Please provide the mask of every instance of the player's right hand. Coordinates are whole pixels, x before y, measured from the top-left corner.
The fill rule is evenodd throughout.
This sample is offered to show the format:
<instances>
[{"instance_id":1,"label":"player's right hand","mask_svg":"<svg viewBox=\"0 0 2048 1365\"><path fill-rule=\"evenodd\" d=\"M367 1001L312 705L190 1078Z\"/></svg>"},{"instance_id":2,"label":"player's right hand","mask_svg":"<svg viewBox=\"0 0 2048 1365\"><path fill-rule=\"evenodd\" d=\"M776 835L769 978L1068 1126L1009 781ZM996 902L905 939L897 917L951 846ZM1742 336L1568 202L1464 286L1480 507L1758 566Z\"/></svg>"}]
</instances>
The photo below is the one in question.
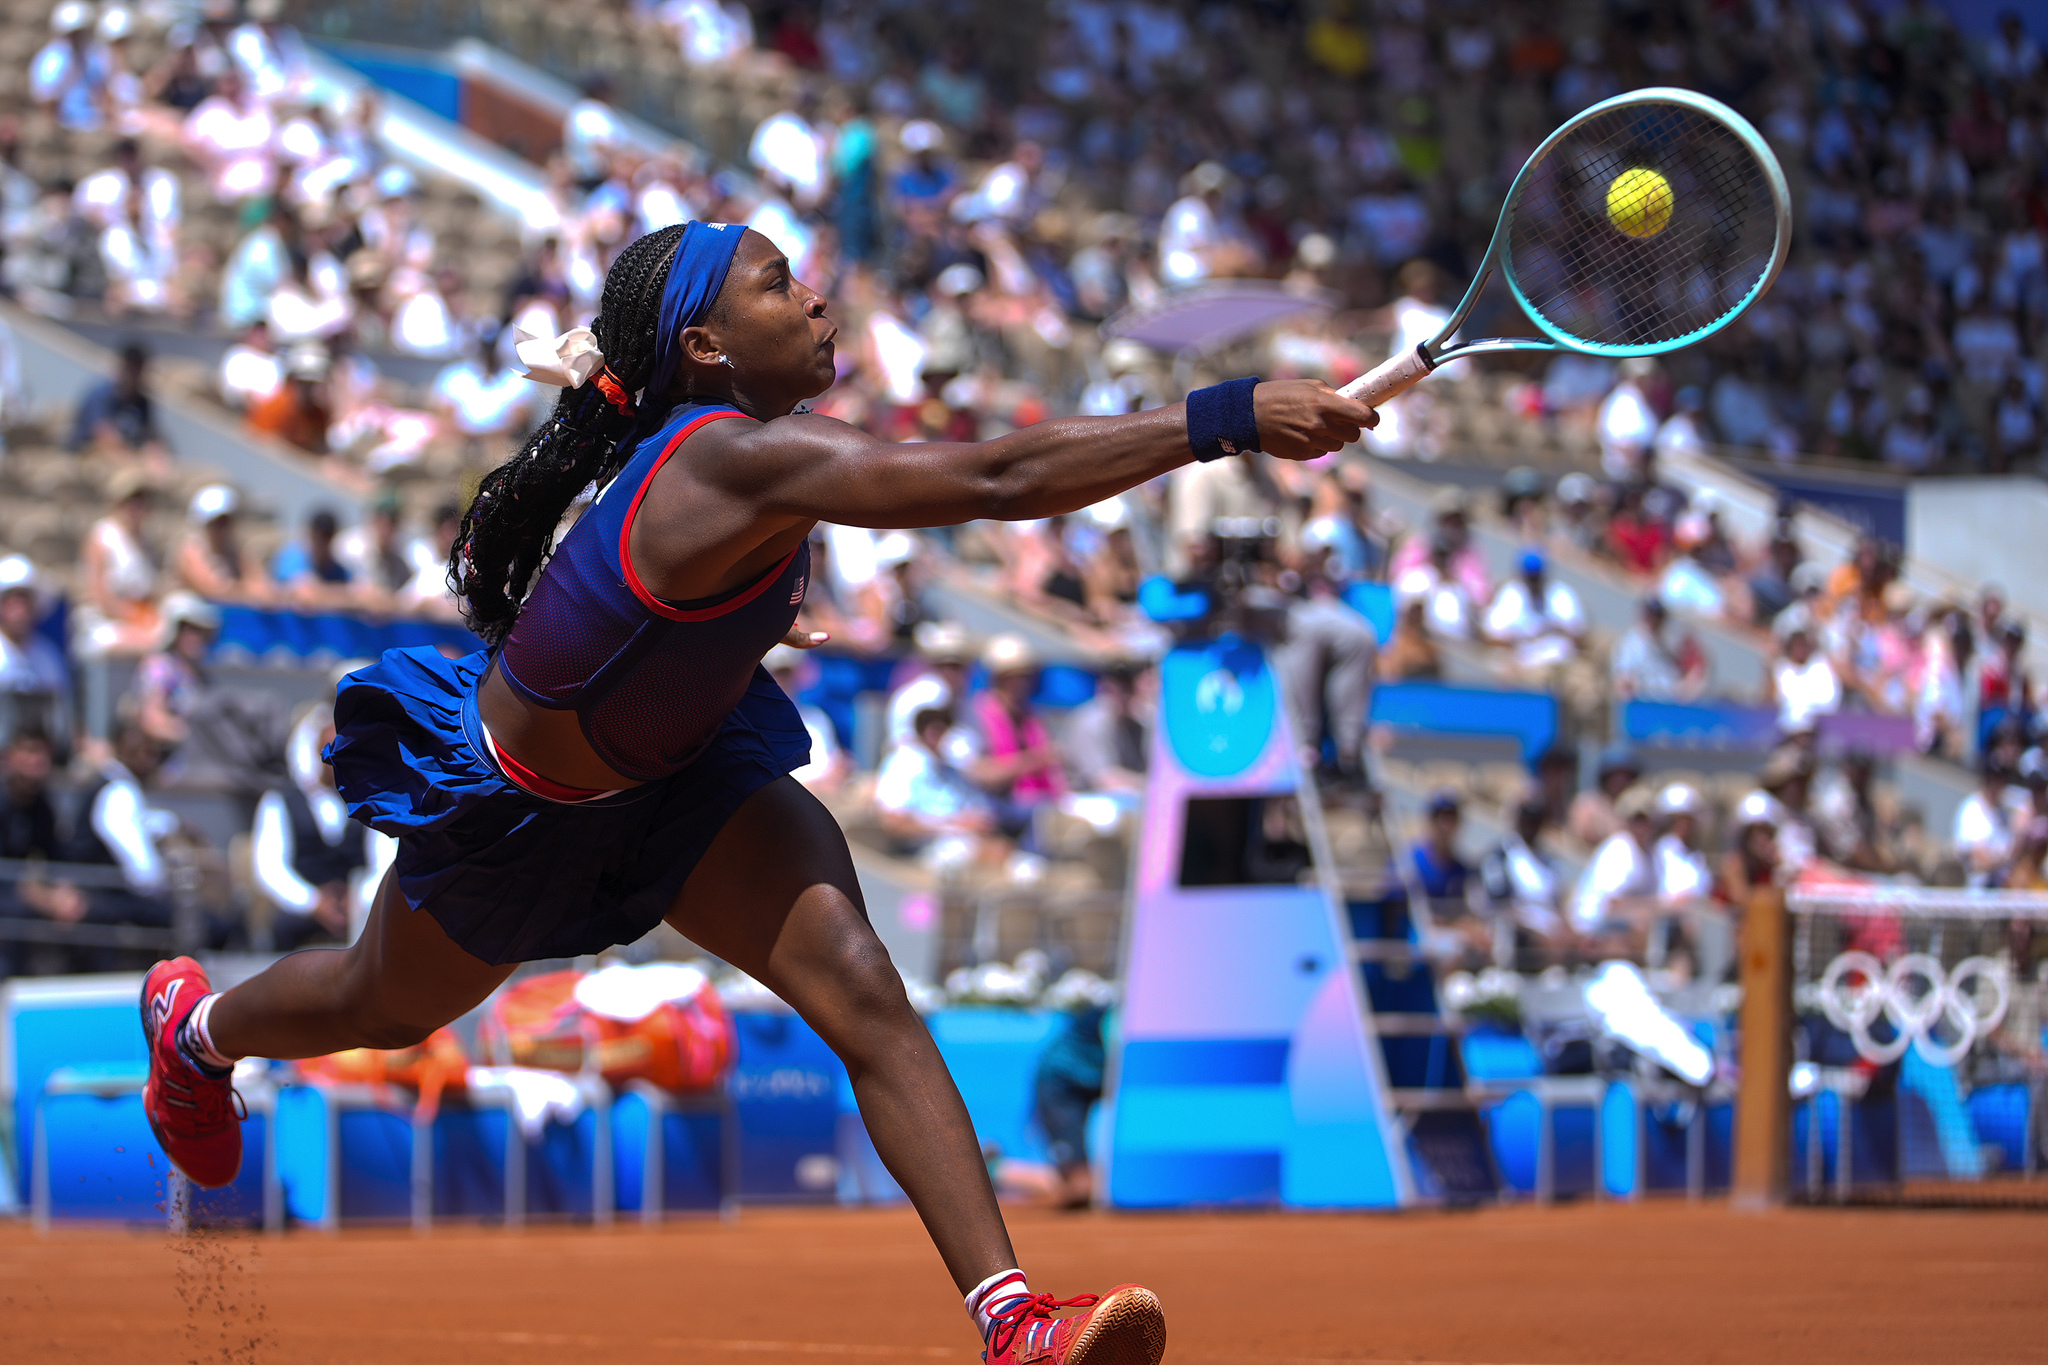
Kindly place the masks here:
<instances>
[{"instance_id":1,"label":"player's right hand","mask_svg":"<svg viewBox=\"0 0 2048 1365\"><path fill-rule=\"evenodd\" d=\"M1362 431L1376 426L1377 412L1364 404L1342 396L1320 380L1295 379L1262 382L1252 391L1256 421L1263 451L1283 459L1307 460L1336 451L1360 438Z\"/></svg>"}]
</instances>

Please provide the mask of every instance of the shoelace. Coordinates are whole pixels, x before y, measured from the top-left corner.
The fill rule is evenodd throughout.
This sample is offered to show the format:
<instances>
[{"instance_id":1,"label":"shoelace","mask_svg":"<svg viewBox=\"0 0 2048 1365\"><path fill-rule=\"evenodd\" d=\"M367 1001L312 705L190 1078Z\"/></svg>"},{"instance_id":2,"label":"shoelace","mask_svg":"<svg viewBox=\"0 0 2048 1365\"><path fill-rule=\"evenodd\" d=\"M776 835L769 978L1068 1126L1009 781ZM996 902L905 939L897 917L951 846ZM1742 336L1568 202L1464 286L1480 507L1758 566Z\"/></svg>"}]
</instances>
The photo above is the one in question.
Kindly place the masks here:
<instances>
[{"instance_id":1,"label":"shoelace","mask_svg":"<svg viewBox=\"0 0 2048 1365\"><path fill-rule=\"evenodd\" d=\"M1087 1294L1064 1300L1056 1299L1051 1293L1042 1293L1029 1298L1021 1298L992 1316L988 1358L1000 1357L1009 1347L1027 1319L1038 1317L1049 1317L1059 1309L1093 1307L1101 1300L1099 1295Z\"/></svg>"},{"instance_id":2,"label":"shoelace","mask_svg":"<svg viewBox=\"0 0 2048 1365\"><path fill-rule=\"evenodd\" d=\"M165 1103L192 1111L194 1130L204 1132L225 1127L229 1122L247 1120L246 1103L227 1077L218 1078L207 1076L193 1068L198 1084L187 1083L165 1075L160 1089Z\"/></svg>"}]
</instances>

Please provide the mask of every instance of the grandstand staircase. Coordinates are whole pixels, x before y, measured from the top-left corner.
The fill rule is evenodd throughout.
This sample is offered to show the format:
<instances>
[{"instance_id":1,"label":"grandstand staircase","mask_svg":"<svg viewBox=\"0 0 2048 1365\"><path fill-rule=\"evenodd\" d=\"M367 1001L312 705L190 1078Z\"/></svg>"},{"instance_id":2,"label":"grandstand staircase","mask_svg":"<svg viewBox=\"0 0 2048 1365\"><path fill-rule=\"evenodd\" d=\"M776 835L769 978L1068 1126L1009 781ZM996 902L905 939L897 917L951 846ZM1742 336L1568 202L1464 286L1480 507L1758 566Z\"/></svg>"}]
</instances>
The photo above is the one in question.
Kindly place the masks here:
<instances>
[{"instance_id":1,"label":"grandstand staircase","mask_svg":"<svg viewBox=\"0 0 2048 1365\"><path fill-rule=\"evenodd\" d=\"M1418 942L1429 920L1421 888L1399 875L1399 850L1388 831L1379 794L1312 780L1302 782L1299 797L1319 878L1348 934L1349 951L1363 984L1368 1036L1378 1044L1388 1100L1405 1135L1417 1200L1460 1205L1497 1198L1501 1184L1475 1098L1468 1092L1460 1047L1463 1025L1443 1012L1433 968Z\"/></svg>"}]
</instances>

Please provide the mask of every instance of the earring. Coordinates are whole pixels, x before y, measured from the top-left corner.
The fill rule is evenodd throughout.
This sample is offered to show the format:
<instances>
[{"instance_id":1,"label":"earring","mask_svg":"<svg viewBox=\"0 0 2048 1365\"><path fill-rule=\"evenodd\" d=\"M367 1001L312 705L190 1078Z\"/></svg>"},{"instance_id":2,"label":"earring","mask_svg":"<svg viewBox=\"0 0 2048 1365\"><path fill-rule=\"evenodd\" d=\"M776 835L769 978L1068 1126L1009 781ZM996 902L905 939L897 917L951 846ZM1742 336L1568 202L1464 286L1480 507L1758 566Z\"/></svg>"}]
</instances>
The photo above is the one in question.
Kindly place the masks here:
<instances>
[{"instance_id":1,"label":"earring","mask_svg":"<svg viewBox=\"0 0 2048 1365\"><path fill-rule=\"evenodd\" d=\"M729 355L721 355L719 363L729 368L733 368L733 362Z\"/></svg>"}]
</instances>

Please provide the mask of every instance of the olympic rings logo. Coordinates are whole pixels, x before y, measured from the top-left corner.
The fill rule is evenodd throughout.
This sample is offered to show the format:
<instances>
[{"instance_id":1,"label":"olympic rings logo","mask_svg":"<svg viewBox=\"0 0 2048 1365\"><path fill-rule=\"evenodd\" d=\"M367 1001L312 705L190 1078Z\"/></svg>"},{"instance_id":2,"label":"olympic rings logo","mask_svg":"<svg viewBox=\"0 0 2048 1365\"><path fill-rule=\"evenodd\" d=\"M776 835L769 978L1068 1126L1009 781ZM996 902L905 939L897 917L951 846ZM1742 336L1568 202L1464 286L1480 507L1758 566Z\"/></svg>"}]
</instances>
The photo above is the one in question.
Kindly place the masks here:
<instances>
[{"instance_id":1,"label":"olympic rings logo","mask_svg":"<svg viewBox=\"0 0 2048 1365\"><path fill-rule=\"evenodd\" d=\"M1827 967L1818 986L1818 999L1828 1020L1848 1034L1859 1055L1878 1066L1895 1062L1911 1045L1930 1066L1949 1067L1961 1060L1980 1037L1988 1037L2005 1016L2010 1000L2010 984L2005 966L1991 958L1973 955L1945 972L1939 960L1926 953L1906 953L1887 967L1870 953L1852 949L1839 954ZM1892 1037L1880 1041L1870 1029L1882 1017L1888 1022ZM1984 992L1989 991L1990 1008L1984 1008Z\"/></svg>"}]
</instances>

